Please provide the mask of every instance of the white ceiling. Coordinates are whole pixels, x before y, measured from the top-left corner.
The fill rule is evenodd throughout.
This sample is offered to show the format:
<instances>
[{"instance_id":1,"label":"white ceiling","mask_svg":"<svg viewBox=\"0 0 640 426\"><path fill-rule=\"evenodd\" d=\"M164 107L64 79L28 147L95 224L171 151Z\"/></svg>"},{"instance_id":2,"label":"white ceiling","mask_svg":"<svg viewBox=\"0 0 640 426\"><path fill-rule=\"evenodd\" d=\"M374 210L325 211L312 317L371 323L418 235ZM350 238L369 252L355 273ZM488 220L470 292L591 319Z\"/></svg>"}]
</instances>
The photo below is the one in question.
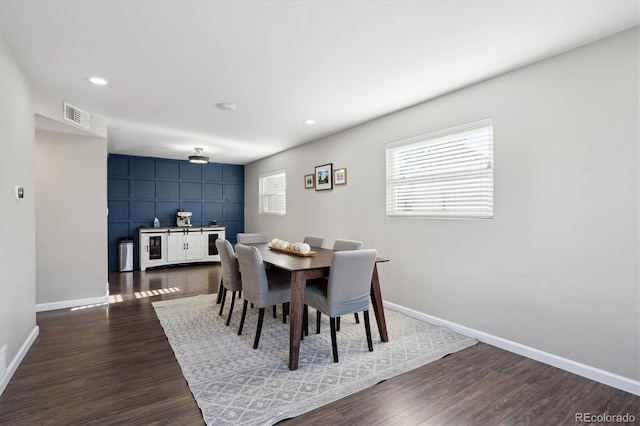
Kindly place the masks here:
<instances>
[{"instance_id":1,"label":"white ceiling","mask_svg":"<svg viewBox=\"0 0 640 426\"><path fill-rule=\"evenodd\" d=\"M538 1L286 1L62 0L0 0L0 28L38 91L107 118L109 153L184 159L201 146L214 162L244 164L427 100L573 48L639 24L639 0ZM110 85L98 88L85 80L94 74L108 79ZM222 111L214 106L222 101L238 104L235 112ZM310 117L318 121L313 127L301 123Z\"/></svg>"}]
</instances>

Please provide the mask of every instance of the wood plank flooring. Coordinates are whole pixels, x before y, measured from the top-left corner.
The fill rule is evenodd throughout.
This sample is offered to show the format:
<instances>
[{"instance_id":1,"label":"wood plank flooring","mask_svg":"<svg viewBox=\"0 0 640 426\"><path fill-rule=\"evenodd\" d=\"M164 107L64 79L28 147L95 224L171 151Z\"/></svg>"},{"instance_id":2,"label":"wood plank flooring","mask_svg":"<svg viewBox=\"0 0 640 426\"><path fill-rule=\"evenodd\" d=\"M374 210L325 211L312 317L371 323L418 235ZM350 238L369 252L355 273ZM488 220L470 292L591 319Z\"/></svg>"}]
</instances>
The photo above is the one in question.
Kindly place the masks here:
<instances>
[{"instance_id":1,"label":"wood plank flooring","mask_svg":"<svg viewBox=\"0 0 640 426\"><path fill-rule=\"evenodd\" d=\"M151 305L151 301L217 292L220 269L216 264L110 274L110 292L121 301L108 305L37 313L39 336L0 398L0 425L94 424L141 425L149 424L200 425L204 422ZM457 425L576 424L576 413L635 415L635 425L640 424L640 398L633 395L484 344L477 345L293 419L282 421L280 425Z\"/></svg>"}]
</instances>

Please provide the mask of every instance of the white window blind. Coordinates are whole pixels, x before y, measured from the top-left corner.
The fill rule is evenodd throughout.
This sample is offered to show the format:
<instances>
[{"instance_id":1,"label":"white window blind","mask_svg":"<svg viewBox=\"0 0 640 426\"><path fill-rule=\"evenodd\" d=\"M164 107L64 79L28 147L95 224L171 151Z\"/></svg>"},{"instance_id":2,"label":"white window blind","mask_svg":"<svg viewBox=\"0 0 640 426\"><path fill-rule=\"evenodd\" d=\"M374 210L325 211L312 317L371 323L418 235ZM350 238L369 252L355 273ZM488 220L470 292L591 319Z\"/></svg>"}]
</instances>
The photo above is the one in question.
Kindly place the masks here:
<instances>
[{"instance_id":1,"label":"white window blind","mask_svg":"<svg viewBox=\"0 0 640 426\"><path fill-rule=\"evenodd\" d=\"M386 150L387 216L416 216L450 218L493 218L493 126L492 119L488 119L387 144Z\"/></svg>"},{"instance_id":2,"label":"white window blind","mask_svg":"<svg viewBox=\"0 0 640 426\"><path fill-rule=\"evenodd\" d=\"M259 214L277 214L282 215L286 214L286 172L282 170L259 176Z\"/></svg>"}]
</instances>

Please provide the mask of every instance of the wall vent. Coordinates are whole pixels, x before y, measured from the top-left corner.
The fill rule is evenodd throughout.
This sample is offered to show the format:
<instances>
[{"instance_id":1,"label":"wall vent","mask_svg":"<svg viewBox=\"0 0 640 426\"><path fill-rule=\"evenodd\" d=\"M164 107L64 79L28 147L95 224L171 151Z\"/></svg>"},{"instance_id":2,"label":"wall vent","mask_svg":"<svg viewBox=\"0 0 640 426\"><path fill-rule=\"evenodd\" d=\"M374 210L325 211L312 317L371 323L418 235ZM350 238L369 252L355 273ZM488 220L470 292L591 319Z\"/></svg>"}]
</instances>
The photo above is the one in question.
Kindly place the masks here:
<instances>
[{"instance_id":1,"label":"wall vent","mask_svg":"<svg viewBox=\"0 0 640 426\"><path fill-rule=\"evenodd\" d=\"M75 107L71 105L64 101L64 119L73 123L78 126L82 127L86 129L90 129L90 114L87 112Z\"/></svg>"}]
</instances>

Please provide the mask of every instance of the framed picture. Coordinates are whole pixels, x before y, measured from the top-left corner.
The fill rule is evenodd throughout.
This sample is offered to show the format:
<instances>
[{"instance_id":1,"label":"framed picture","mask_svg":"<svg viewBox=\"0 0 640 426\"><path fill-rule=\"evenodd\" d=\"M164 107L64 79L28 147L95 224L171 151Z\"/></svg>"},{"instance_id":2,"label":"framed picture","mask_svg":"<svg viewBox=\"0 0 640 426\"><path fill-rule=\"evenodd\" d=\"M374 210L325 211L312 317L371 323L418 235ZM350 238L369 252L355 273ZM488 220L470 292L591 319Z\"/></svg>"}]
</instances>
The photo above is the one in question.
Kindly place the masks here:
<instances>
[{"instance_id":1,"label":"framed picture","mask_svg":"<svg viewBox=\"0 0 640 426\"><path fill-rule=\"evenodd\" d=\"M339 168L341 169L336 169L334 172L334 184L337 185L343 185L347 183L347 169L345 168Z\"/></svg>"},{"instance_id":2,"label":"framed picture","mask_svg":"<svg viewBox=\"0 0 640 426\"><path fill-rule=\"evenodd\" d=\"M318 166L315 167L315 191L325 190L329 190L333 189L333 179L332 162L327 164Z\"/></svg>"},{"instance_id":3,"label":"framed picture","mask_svg":"<svg viewBox=\"0 0 640 426\"><path fill-rule=\"evenodd\" d=\"M315 184L314 176L313 174L309 174L304 176L305 186L306 189L314 188L314 182Z\"/></svg>"}]
</instances>

